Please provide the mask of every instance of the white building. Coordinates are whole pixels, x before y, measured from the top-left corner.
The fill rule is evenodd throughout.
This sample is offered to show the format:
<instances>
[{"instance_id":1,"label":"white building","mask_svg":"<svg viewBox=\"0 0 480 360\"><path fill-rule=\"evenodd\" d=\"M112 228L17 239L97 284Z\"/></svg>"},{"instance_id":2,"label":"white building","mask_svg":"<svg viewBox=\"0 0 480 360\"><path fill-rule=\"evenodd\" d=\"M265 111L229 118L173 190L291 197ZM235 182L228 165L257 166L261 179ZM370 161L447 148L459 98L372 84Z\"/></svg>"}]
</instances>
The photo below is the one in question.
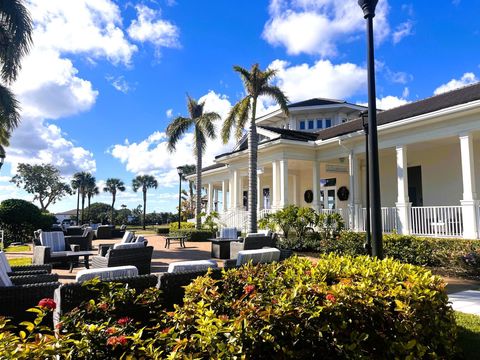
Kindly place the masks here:
<instances>
[{"instance_id":1,"label":"white building","mask_svg":"<svg viewBox=\"0 0 480 360\"><path fill-rule=\"evenodd\" d=\"M479 238L479 204L477 195L480 191L476 179L480 174L480 83L378 113L381 196L384 231L409 234ZM313 99L289 105L290 117L286 116L279 110L263 116L257 120L259 137L258 168L258 205L259 217L290 204L309 206L322 211L333 211L341 213L351 229L360 230L364 229L365 199L365 137L360 113L364 107L341 101L325 99ZM247 141L244 137L232 152L218 155L213 165L203 169L202 181L207 191L209 211L216 209L222 213L222 222L230 226L246 227L246 197L248 193L248 162Z\"/></svg>"}]
</instances>

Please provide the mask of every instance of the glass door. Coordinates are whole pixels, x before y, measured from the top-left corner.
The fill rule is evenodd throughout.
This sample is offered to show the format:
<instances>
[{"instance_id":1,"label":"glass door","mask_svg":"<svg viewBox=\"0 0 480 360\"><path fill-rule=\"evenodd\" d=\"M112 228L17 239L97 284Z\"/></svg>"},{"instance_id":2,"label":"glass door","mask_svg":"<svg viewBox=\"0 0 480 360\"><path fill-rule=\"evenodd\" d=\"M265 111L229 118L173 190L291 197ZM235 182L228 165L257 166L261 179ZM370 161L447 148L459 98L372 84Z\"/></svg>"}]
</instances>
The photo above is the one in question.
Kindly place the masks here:
<instances>
[{"instance_id":1,"label":"glass door","mask_svg":"<svg viewBox=\"0 0 480 360\"><path fill-rule=\"evenodd\" d=\"M323 187L320 191L320 201L322 209L336 209L336 187Z\"/></svg>"}]
</instances>

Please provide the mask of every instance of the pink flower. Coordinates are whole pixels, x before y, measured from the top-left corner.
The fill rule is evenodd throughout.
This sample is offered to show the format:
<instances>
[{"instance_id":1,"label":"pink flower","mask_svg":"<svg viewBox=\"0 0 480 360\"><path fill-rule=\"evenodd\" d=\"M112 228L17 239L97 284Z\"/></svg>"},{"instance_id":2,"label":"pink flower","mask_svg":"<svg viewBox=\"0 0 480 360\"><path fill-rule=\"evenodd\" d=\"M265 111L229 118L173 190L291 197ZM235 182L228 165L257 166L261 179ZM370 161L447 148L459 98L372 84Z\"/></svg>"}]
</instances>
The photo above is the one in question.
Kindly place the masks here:
<instances>
[{"instance_id":1,"label":"pink flower","mask_svg":"<svg viewBox=\"0 0 480 360\"><path fill-rule=\"evenodd\" d=\"M45 298L41 300L40 300L38 304L38 306L44 308L44 309L53 310L56 308L56 304L54 300L50 298Z\"/></svg>"},{"instance_id":2,"label":"pink flower","mask_svg":"<svg viewBox=\"0 0 480 360\"><path fill-rule=\"evenodd\" d=\"M106 303L105 302L98 304L98 308L101 310L106 311L109 307L110 306Z\"/></svg>"},{"instance_id":3,"label":"pink flower","mask_svg":"<svg viewBox=\"0 0 480 360\"><path fill-rule=\"evenodd\" d=\"M124 318L120 318L117 322L118 324L123 326L128 324L128 323L132 321L132 319L128 317L122 317Z\"/></svg>"},{"instance_id":4,"label":"pink flower","mask_svg":"<svg viewBox=\"0 0 480 360\"><path fill-rule=\"evenodd\" d=\"M336 301L336 299L334 295L330 293L329 292L326 296L326 300L331 301L329 302L335 303Z\"/></svg>"}]
</instances>

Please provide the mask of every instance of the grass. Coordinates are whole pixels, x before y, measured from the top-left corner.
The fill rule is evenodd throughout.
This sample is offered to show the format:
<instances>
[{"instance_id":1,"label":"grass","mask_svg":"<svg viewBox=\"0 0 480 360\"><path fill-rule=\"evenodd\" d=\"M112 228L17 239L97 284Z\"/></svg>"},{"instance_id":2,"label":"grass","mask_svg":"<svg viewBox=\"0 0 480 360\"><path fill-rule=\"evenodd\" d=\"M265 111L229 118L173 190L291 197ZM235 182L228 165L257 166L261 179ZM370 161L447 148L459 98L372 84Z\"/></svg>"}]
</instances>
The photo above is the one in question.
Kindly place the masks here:
<instances>
[{"instance_id":1,"label":"grass","mask_svg":"<svg viewBox=\"0 0 480 360\"><path fill-rule=\"evenodd\" d=\"M18 258L8 259L10 266L21 266L30 265L32 264L32 260L31 258L23 257L22 258Z\"/></svg>"},{"instance_id":2,"label":"grass","mask_svg":"<svg viewBox=\"0 0 480 360\"><path fill-rule=\"evenodd\" d=\"M458 328L458 346L463 352L465 359L478 359L478 355L480 351L480 316L459 312L455 312L456 320Z\"/></svg>"},{"instance_id":3,"label":"grass","mask_svg":"<svg viewBox=\"0 0 480 360\"><path fill-rule=\"evenodd\" d=\"M128 225L127 230L135 231L138 235L139 234L156 235L156 229L159 227L163 227L160 225L150 225L146 226L146 228L144 231L141 225L137 225L133 226L132 225Z\"/></svg>"},{"instance_id":4,"label":"grass","mask_svg":"<svg viewBox=\"0 0 480 360\"><path fill-rule=\"evenodd\" d=\"M18 246L10 246L6 248L5 249L4 251L8 253L9 252L26 252L30 251L30 247L27 245L20 245Z\"/></svg>"}]
</instances>

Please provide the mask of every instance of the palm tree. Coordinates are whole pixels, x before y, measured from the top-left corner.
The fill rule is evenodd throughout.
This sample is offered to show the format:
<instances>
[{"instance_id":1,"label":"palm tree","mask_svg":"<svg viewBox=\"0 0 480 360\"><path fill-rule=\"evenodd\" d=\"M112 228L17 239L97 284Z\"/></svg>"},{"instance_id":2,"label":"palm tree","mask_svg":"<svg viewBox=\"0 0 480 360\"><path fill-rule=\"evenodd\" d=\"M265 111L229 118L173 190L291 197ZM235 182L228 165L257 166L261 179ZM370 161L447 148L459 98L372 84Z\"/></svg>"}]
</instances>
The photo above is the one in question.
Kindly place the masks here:
<instances>
[{"instance_id":1,"label":"palm tree","mask_svg":"<svg viewBox=\"0 0 480 360\"><path fill-rule=\"evenodd\" d=\"M196 173L196 166L194 165L183 165L181 167L183 171L181 176L181 180L183 181L187 181L186 176ZM190 180L188 180L189 188L189 203L190 201L189 207L192 208L194 207L194 190L195 184L194 186L194 181Z\"/></svg>"},{"instance_id":2,"label":"palm tree","mask_svg":"<svg viewBox=\"0 0 480 360\"><path fill-rule=\"evenodd\" d=\"M158 183L154 176L148 175L140 175L133 179L132 184L132 188L136 193L138 189L142 188L143 196L143 214L142 225L144 231L145 229L146 206L147 194L147 190L150 188L158 188Z\"/></svg>"},{"instance_id":3,"label":"palm tree","mask_svg":"<svg viewBox=\"0 0 480 360\"><path fill-rule=\"evenodd\" d=\"M86 188L91 181L95 182L95 178L93 177L91 173L85 172L78 172L73 175L73 179L71 183L72 188L77 190L77 214L76 216L77 220L77 224L79 224L79 201L81 196L82 201L81 214L81 221L82 225L84 221L84 209L86 194Z\"/></svg>"},{"instance_id":4,"label":"palm tree","mask_svg":"<svg viewBox=\"0 0 480 360\"><path fill-rule=\"evenodd\" d=\"M95 177L92 177L90 181L87 183L86 188L87 201L88 211L88 218L90 218L90 212L91 198L94 196L99 194L99 189L97 185L96 187L96 181Z\"/></svg>"},{"instance_id":5,"label":"palm tree","mask_svg":"<svg viewBox=\"0 0 480 360\"><path fill-rule=\"evenodd\" d=\"M0 77L3 82L0 86L0 127L2 132L5 131L8 139L10 132L17 127L20 121L19 105L13 93L5 86L15 81L21 68L21 60L29 51L32 44L32 21L28 12L21 0L0 1ZM1 145L7 145L3 142Z\"/></svg>"},{"instance_id":6,"label":"palm tree","mask_svg":"<svg viewBox=\"0 0 480 360\"><path fill-rule=\"evenodd\" d=\"M114 226L114 203L115 205L117 191L121 191L122 192L126 190L126 189L125 185L123 181L117 178L110 178L106 180L106 185L103 190L104 192L108 192L112 194L111 216L111 222Z\"/></svg>"},{"instance_id":7,"label":"palm tree","mask_svg":"<svg viewBox=\"0 0 480 360\"><path fill-rule=\"evenodd\" d=\"M183 135L192 127L194 132L194 154L196 157L196 190L197 194L196 199L196 228L201 229L201 188L202 154L206 147L207 138L213 139L216 137L215 130L214 121L220 119L220 115L214 112L204 112L205 101L199 103L194 99L187 95L187 106L190 117L177 117L167 126L168 146L169 151L173 152L179 139Z\"/></svg>"},{"instance_id":8,"label":"palm tree","mask_svg":"<svg viewBox=\"0 0 480 360\"><path fill-rule=\"evenodd\" d=\"M222 131L222 139L224 143L227 143L230 137L231 129L235 127L236 138L239 139L243 136L243 131L249 119L248 128L249 181L248 201L249 219L249 232L257 232L257 166L258 138L256 126L256 112L258 96L266 96L272 98L278 103L287 116L289 113L287 105L288 100L284 93L276 86L271 85L270 82L276 75L276 71L271 69L263 71L260 69L258 64L253 64L250 71L238 66L234 66L234 70L240 74L246 91L246 96L233 106L223 124Z\"/></svg>"}]
</instances>

